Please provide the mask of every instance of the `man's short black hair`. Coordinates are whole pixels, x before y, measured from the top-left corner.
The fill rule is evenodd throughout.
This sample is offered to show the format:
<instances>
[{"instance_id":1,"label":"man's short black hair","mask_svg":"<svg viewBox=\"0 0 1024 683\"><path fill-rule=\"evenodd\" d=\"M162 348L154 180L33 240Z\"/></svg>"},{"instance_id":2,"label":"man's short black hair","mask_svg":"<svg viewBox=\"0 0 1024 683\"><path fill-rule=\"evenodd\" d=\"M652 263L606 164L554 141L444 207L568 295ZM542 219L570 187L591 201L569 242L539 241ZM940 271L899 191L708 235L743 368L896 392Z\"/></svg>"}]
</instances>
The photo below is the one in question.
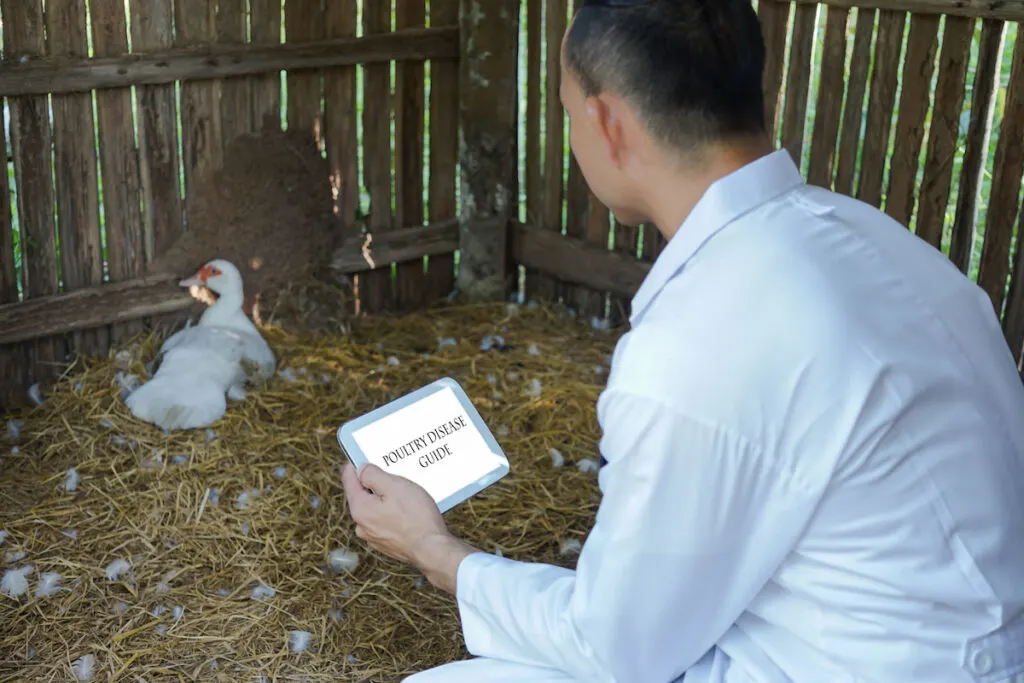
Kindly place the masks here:
<instances>
[{"instance_id":1,"label":"man's short black hair","mask_svg":"<svg viewBox=\"0 0 1024 683\"><path fill-rule=\"evenodd\" d=\"M607 6L601 0L581 3L564 44L568 69L577 77L587 97L607 91L622 97L638 111L653 136L681 151L691 151L708 143L765 132L765 109L762 83L765 47L759 21L750 0L654 0L621 6Z\"/></svg>"}]
</instances>

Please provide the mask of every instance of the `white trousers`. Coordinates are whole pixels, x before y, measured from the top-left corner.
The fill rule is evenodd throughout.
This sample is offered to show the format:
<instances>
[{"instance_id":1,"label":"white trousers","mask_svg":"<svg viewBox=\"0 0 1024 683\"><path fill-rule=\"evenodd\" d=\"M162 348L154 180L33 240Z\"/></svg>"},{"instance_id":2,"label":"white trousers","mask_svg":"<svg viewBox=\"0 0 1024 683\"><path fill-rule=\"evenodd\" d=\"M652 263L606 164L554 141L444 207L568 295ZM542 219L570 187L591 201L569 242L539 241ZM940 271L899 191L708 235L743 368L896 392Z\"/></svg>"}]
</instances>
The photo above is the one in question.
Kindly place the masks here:
<instances>
[{"instance_id":1,"label":"white trousers","mask_svg":"<svg viewBox=\"0 0 1024 683\"><path fill-rule=\"evenodd\" d=\"M579 683L556 670L486 658L475 658L450 663L418 673L404 679L402 683Z\"/></svg>"}]
</instances>

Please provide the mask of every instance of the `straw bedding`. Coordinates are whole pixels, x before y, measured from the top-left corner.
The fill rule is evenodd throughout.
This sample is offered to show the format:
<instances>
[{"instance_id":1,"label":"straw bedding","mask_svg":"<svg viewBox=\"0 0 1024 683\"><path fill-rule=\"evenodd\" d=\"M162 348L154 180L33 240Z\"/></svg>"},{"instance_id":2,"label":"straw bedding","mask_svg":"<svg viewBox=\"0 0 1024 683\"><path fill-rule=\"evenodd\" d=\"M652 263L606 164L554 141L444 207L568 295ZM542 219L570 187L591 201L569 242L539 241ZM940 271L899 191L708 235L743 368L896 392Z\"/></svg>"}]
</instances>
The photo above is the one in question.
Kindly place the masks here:
<instances>
[{"instance_id":1,"label":"straw bedding","mask_svg":"<svg viewBox=\"0 0 1024 683\"><path fill-rule=\"evenodd\" d=\"M547 307L442 305L411 316L356 319L348 335L314 336L277 327L266 330L282 370L268 386L235 404L213 429L168 435L131 417L120 397L119 371L143 376L160 340L147 338L104 361L80 362L38 408L13 418L23 421L16 440L0 431L0 530L8 532L0 550L0 571L31 564L28 592L19 599L0 594L0 681L69 681L79 657L94 656L96 681L396 681L413 672L466 656L454 601L425 583L416 571L368 550L354 534L339 481L341 457L333 432L342 422L444 375L460 380L511 459L511 475L445 516L451 528L481 549L518 559L572 566L597 507L596 474L577 464L598 457L595 407L616 337ZM350 572L329 567L330 551L343 548L359 553L359 563ZM35 597L42 572L61 574L58 593ZM126 574L111 581L104 571L116 559L131 563ZM307 650L292 652L293 630L311 634ZM73 492L64 490L70 467L81 477Z\"/></svg>"}]
</instances>

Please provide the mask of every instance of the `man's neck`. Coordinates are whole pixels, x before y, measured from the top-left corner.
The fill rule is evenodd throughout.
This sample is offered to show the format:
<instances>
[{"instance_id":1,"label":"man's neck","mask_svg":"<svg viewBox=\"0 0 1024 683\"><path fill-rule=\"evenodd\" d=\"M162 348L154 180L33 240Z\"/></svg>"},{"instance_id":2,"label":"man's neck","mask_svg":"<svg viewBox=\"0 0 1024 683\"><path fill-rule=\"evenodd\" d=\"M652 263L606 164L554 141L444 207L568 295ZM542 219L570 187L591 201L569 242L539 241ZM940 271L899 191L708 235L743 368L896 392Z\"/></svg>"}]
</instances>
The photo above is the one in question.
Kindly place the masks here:
<instances>
[{"instance_id":1,"label":"man's neck","mask_svg":"<svg viewBox=\"0 0 1024 683\"><path fill-rule=\"evenodd\" d=\"M646 180L648 213L666 241L671 240L712 184L775 150L767 139L758 138L710 147L691 157L671 166L670 170L660 169Z\"/></svg>"}]
</instances>

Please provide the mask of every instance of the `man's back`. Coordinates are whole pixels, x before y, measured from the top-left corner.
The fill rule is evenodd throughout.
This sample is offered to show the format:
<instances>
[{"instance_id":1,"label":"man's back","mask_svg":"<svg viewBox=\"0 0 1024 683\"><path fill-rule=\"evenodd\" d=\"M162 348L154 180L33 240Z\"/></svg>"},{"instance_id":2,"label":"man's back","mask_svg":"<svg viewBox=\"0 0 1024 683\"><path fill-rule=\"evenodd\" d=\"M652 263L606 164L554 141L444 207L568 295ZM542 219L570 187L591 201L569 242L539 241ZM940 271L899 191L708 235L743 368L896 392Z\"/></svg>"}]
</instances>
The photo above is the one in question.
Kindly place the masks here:
<instances>
[{"instance_id":1,"label":"man's back","mask_svg":"<svg viewBox=\"0 0 1024 683\"><path fill-rule=\"evenodd\" d=\"M733 429L819 500L812 516L773 577L686 681L968 681L988 671L992 682L1007 665L988 643L967 644L1019 615L1024 603L1024 390L987 298L940 254L874 208L822 189L799 185L738 217L700 245L656 295L617 350L609 389L649 395L700 421ZM742 504L741 500L722 500L722 507ZM699 225L684 225L677 238ZM1024 643L1020 620L1015 638ZM692 457L681 443L679 457ZM671 357L656 350L675 347Z\"/></svg>"}]
</instances>

